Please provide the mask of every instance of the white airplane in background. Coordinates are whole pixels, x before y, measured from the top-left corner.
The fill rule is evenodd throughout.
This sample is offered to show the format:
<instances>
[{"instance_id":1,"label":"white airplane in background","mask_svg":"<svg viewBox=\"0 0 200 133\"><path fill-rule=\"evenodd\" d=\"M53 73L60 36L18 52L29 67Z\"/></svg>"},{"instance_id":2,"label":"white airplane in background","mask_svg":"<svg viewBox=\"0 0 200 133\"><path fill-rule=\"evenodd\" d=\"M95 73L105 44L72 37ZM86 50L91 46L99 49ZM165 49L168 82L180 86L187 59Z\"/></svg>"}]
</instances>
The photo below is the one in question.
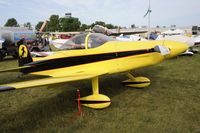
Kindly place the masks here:
<instances>
[{"instance_id":1,"label":"white airplane in background","mask_svg":"<svg viewBox=\"0 0 200 133\"><path fill-rule=\"evenodd\" d=\"M163 36L163 34L172 36L173 35L185 35L186 34L184 30L178 29L170 29L161 33Z\"/></svg>"},{"instance_id":2,"label":"white airplane in background","mask_svg":"<svg viewBox=\"0 0 200 133\"><path fill-rule=\"evenodd\" d=\"M144 38L139 35L135 34L137 35L125 35L121 34L120 36L116 37L117 40L122 41L146 41L148 40Z\"/></svg>"},{"instance_id":3,"label":"white airplane in background","mask_svg":"<svg viewBox=\"0 0 200 133\"><path fill-rule=\"evenodd\" d=\"M178 29L170 29L170 30L163 32L159 35L158 36L156 39L157 40L170 40L186 43L189 47L189 49L185 52L182 54L180 55L192 55L197 52L198 52L198 50L193 48L193 47L195 44L195 39L193 37L189 37L184 34L186 34L185 31Z\"/></svg>"},{"instance_id":4,"label":"white airplane in background","mask_svg":"<svg viewBox=\"0 0 200 133\"><path fill-rule=\"evenodd\" d=\"M161 34L163 35L158 35L157 39L155 40L172 40L182 42L188 44L189 48L190 47L194 46L194 39L190 37L183 35L167 35Z\"/></svg>"},{"instance_id":5,"label":"white airplane in background","mask_svg":"<svg viewBox=\"0 0 200 133\"><path fill-rule=\"evenodd\" d=\"M194 53L195 52L199 52L194 49L191 48L194 46L194 39L193 38L182 35L170 35L172 36L166 35L159 35L156 40L170 40L186 43L189 47L189 49L185 52L180 55L191 55L191 57Z\"/></svg>"},{"instance_id":6,"label":"white airplane in background","mask_svg":"<svg viewBox=\"0 0 200 133\"><path fill-rule=\"evenodd\" d=\"M56 52L48 51L50 52L46 52L42 51L44 52L30 52L31 56L34 57L45 57L51 55L52 55Z\"/></svg>"},{"instance_id":7,"label":"white airplane in background","mask_svg":"<svg viewBox=\"0 0 200 133\"><path fill-rule=\"evenodd\" d=\"M191 36L195 39L194 40L195 45L199 45L200 43L200 35Z\"/></svg>"},{"instance_id":8,"label":"white airplane in background","mask_svg":"<svg viewBox=\"0 0 200 133\"><path fill-rule=\"evenodd\" d=\"M68 41L70 39L54 39L56 40L51 40L50 43L50 45L52 45L56 48L58 49Z\"/></svg>"}]
</instances>

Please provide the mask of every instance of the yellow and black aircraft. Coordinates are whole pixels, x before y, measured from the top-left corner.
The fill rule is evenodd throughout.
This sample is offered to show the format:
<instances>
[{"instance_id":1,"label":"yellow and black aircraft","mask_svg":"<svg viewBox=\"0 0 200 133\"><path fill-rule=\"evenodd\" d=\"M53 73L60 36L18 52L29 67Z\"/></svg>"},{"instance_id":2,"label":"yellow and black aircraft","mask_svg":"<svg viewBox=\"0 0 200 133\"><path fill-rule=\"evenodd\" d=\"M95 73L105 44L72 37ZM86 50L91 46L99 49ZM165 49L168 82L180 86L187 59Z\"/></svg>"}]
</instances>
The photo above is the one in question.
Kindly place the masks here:
<instances>
[{"instance_id":1,"label":"yellow and black aircraft","mask_svg":"<svg viewBox=\"0 0 200 133\"><path fill-rule=\"evenodd\" d=\"M122 72L126 72L129 79L123 82L124 85L132 87L145 87L150 85L150 80L145 77L135 77L129 72L135 69L152 65L159 63L165 59L173 57L185 51L188 47L186 44L173 41L158 41L122 42L114 40L114 39L99 33L90 33L88 34L81 34L72 38L66 44L62 46L62 51L58 51L51 55L46 57L40 58L32 58L30 54L25 45L21 45L19 48L19 67L14 69L4 70L0 71L1 72L6 72L19 71L25 74L29 74L49 76L48 78L20 82L0 85L0 91L6 91L26 88L47 85L58 83L74 81L87 79L91 79L92 83L92 88L93 94L85 97L81 98L81 103L85 106L92 108L98 109L107 107L112 103L109 97L105 95L99 93L99 89L98 80L100 76L108 74L112 74Z\"/></svg>"}]
</instances>

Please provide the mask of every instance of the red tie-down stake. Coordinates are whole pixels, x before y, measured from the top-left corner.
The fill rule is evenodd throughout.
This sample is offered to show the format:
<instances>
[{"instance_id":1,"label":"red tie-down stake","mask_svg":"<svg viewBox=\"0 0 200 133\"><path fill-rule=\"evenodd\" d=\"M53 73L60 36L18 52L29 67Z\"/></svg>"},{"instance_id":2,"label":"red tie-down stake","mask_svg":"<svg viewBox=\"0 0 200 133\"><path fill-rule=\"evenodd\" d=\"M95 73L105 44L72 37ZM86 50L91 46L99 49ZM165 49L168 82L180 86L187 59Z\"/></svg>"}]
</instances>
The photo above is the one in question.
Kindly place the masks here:
<instances>
[{"instance_id":1,"label":"red tie-down stake","mask_svg":"<svg viewBox=\"0 0 200 133\"><path fill-rule=\"evenodd\" d=\"M70 121L73 123L76 119L77 121L77 117L78 119L81 115L82 116L81 104L80 101L81 103L80 98L80 92L78 88L77 91L77 98L76 102L77 100L78 112L75 113L70 119Z\"/></svg>"},{"instance_id":2,"label":"red tie-down stake","mask_svg":"<svg viewBox=\"0 0 200 133\"><path fill-rule=\"evenodd\" d=\"M77 102L78 110L78 115L81 115L82 111L81 109L80 96L80 91L81 90L77 89L77 95L78 99L77 100L78 104Z\"/></svg>"}]
</instances>

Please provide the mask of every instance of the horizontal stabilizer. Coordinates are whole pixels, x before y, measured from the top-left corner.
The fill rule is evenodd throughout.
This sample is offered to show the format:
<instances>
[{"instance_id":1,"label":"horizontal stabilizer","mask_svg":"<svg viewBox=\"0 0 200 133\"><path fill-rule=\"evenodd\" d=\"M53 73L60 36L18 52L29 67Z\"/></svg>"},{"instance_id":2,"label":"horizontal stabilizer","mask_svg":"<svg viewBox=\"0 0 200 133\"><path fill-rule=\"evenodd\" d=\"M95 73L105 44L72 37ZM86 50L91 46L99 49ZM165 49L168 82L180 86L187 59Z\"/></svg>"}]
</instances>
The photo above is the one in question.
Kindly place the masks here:
<instances>
[{"instance_id":1,"label":"horizontal stabilizer","mask_svg":"<svg viewBox=\"0 0 200 133\"><path fill-rule=\"evenodd\" d=\"M54 77L39 79L27 81L13 83L0 85L0 92L5 91L13 90L18 89L20 89L32 87L43 86L47 85L60 83L67 82L76 81L80 80L89 79L94 77L98 75L94 75L92 74L90 75L80 75L74 76L58 77Z\"/></svg>"},{"instance_id":2,"label":"horizontal stabilizer","mask_svg":"<svg viewBox=\"0 0 200 133\"><path fill-rule=\"evenodd\" d=\"M22 66L20 67L14 68L2 70L0 70L0 73L7 72L19 72L24 69L26 68L30 68L32 66Z\"/></svg>"}]
</instances>

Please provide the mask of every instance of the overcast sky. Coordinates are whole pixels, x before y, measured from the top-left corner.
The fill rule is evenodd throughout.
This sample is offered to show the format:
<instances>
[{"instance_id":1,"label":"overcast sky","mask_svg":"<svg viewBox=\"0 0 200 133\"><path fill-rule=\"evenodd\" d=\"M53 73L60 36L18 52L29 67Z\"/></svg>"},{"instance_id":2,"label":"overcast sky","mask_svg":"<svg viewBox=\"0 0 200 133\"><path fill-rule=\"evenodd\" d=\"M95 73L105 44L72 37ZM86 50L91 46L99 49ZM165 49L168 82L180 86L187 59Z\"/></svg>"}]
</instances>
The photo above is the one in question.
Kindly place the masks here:
<instances>
[{"instance_id":1,"label":"overcast sky","mask_svg":"<svg viewBox=\"0 0 200 133\"><path fill-rule=\"evenodd\" d=\"M138 26L147 25L147 17L145 18L143 17L146 12L148 8L148 0L42 0L0 0L0 26L3 26L9 18L16 18L16 19L20 25L26 22L31 22L34 26L39 21L43 21L49 18L51 14L56 14L63 18L64 14L70 12L74 17L78 17L82 23L90 24L96 21L103 21L107 23L111 23L115 25L130 27L131 24L134 24ZM151 7L152 11L151 16L151 25L156 26L156 25L163 26L169 26L173 24L179 26L183 26L200 25L200 0L151 0Z\"/></svg>"}]
</instances>

